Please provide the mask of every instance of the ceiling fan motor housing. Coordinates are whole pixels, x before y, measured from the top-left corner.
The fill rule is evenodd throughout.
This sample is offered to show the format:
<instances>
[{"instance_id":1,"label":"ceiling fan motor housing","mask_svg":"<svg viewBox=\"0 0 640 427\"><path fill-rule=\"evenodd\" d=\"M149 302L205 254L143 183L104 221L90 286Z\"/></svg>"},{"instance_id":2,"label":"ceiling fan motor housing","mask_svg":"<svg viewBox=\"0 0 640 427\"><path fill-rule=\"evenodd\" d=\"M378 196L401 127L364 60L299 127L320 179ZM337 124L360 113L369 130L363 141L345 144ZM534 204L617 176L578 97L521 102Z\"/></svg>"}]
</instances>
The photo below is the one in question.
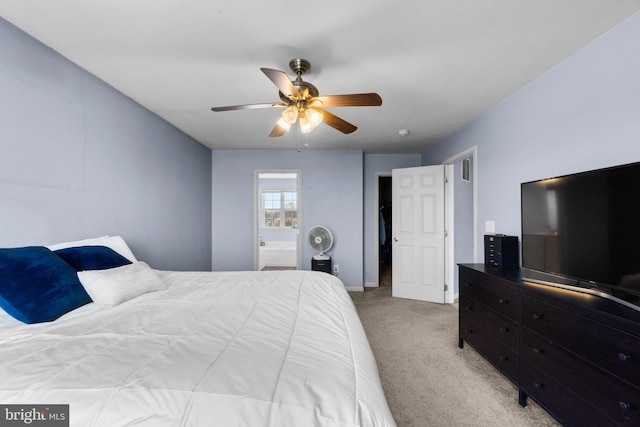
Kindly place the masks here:
<instances>
[{"instance_id":1,"label":"ceiling fan motor housing","mask_svg":"<svg viewBox=\"0 0 640 427\"><path fill-rule=\"evenodd\" d=\"M298 78L294 81L291 82L302 96L305 92L305 87L308 91L308 95L304 97L305 100L309 98L319 96L319 92L317 88L313 85ZM281 100L285 103L290 105L296 103L293 101L282 93L283 92L279 91L279 96Z\"/></svg>"},{"instance_id":2,"label":"ceiling fan motor housing","mask_svg":"<svg viewBox=\"0 0 640 427\"><path fill-rule=\"evenodd\" d=\"M290 69L297 75L301 75L306 73L310 68L310 62L304 59L298 58L297 58L290 61L289 64Z\"/></svg>"},{"instance_id":3,"label":"ceiling fan motor housing","mask_svg":"<svg viewBox=\"0 0 640 427\"><path fill-rule=\"evenodd\" d=\"M301 76L311 69L310 62L304 59L297 58L290 61L289 64L290 69L298 76L292 83L305 100L311 97L315 97L319 96L319 91L313 84L303 81ZM279 92L279 98L285 103L289 105L293 104L292 100L280 91Z\"/></svg>"}]
</instances>

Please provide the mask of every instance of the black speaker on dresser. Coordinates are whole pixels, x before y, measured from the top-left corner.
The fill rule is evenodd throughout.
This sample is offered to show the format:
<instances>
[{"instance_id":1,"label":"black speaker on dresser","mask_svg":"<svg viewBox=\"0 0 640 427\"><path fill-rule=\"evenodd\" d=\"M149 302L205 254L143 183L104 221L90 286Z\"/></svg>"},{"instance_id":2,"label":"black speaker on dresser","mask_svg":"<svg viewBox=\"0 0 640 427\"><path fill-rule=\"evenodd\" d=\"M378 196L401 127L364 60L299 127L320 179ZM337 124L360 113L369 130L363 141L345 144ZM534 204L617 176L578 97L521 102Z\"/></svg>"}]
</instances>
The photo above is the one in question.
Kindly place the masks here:
<instances>
[{"instance_id":1,"label":"black speaker on dresser","mask_svg":"<svg viewBox=\"0 0 640 427\"><path fill-rule=\"evenodd\" d=\"M517 269L519 266L519 261L518 236L509 236L501 234L497 234L493 235L484 235L485 259L485 265L493 266L502 269Z\"/></svg>"}]
</instances>

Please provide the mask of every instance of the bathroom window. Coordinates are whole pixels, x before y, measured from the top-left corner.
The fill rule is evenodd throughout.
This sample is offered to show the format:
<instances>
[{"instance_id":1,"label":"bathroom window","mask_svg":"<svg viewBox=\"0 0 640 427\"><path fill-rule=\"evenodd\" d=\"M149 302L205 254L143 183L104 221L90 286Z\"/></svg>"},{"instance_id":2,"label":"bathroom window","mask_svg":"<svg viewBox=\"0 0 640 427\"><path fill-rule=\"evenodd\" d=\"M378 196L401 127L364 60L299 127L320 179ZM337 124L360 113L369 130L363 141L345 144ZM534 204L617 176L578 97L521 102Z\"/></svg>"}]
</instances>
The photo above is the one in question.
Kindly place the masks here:
<instances>
[{"instance_id":1,"label":"bathroom window","mask_svg":"<svg viewBox=\"0 0 640 427\"><path fill-rule=\"evenodd\" d=\"M286 191L265 191L262 193L263 205L263 223L265 228L295 228L297 225L297 196L296 192Z\"/></svg>"}]
</instances>

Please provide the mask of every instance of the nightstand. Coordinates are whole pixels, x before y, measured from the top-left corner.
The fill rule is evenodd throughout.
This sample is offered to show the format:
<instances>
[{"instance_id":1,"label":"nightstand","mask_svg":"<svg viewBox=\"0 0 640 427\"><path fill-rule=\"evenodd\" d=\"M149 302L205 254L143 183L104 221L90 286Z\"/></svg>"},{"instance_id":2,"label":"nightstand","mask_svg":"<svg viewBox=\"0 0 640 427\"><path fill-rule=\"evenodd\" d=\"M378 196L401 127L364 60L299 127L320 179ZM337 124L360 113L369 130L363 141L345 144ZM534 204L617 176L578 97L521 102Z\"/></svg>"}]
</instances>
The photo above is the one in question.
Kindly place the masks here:
<instances>
[{"instance_id":1,"label":"nightstand","mask_svg":"<svg viewBox=\"0 0 640 427\"><path fill-rule=\"evenodd\" d=\"M312 270L315 271L319 271L331 274L332 264L331 258L325 259L318 259L312 258Z\"/></svg>"}]
</instances>

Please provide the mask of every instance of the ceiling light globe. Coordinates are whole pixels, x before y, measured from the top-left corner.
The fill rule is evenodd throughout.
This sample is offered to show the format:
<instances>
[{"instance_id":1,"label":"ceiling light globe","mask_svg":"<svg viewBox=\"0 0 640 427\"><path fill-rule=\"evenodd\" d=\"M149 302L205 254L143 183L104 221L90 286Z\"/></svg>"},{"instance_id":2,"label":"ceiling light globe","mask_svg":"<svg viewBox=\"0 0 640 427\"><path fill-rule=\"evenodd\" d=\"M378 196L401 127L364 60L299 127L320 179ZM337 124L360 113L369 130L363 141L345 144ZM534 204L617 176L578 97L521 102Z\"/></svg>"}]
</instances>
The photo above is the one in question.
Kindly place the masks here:
<instances>
[{"instance_id":1,"label":"ceiling light globe","mask_svg":"<svg viewBox=\"0 0 640 427\"><path fill-rule=\"evenodd\" d=\"M288 132L290 130L291 126L291 124L287 122L282 118L280 118L276 123L279 127Z\"/></svg>"},{"instance_id":2,"label":"ceiling light globe","mask_svg":"<svg viewBox=\"0 0 640 427\"><path fill-rule=\"evenodd\" d=\"M314 110L310 110L308 114L309 119L312 124L314 128L320 124L323 120L323 115L318 111Z\"/></svg>"},{"instance_id":3,"label":"ceiling light globe","mask_svg":"<svg viewBox=\"0 0 640 427\"><path fill-rule=\"evenodd\" d=\"M300 114L299 119L299 123L300 129L302 133L308 133L312 131L314 127L312 123L309 119L308 115L303 113L304 114Z\"/></svg>"},{"instance_id":4,"label":"ceiling light globe","mask_svg":"<svg viewBox=\"0 0 640 427\"><path fill-rule=\"evenodd\" d=\"M283 111L282 115L282 119L286 122L291 125L291 124L295 123L298 118L298 112L297 108L293 106L289 106Z\"/></svg>"}]
</instances>

